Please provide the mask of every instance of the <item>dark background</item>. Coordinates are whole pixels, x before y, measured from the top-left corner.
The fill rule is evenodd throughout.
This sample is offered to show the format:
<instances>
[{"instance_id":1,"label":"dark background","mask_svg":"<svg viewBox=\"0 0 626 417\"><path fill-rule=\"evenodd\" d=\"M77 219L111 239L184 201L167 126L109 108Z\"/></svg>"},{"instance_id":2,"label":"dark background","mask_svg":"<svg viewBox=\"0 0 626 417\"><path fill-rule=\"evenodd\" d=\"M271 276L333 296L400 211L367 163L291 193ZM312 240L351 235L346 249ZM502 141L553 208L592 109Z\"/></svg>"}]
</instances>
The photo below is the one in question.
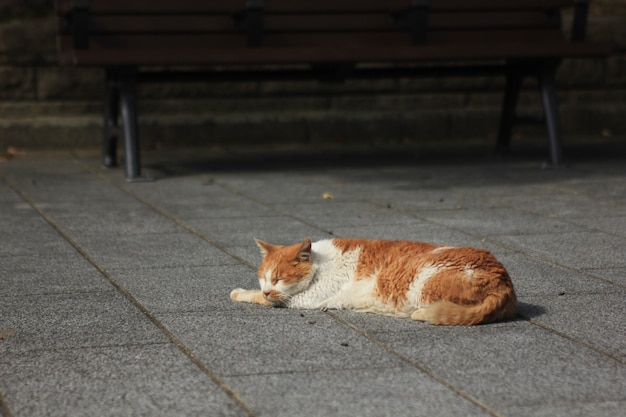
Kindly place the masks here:
<instances>
[{"instance_id":1,"label":"dark background","mask_svg":"<svg viewBox=\"0 0 626 417\"><path fill-rule=\"evenodd\" d=\"M478 78L402 79L367 81L351 81L341 84L326 84L315 82L256 82L233 84L169 84L142 86L140 92L140 129L143 146L147 148L166 148L173 145L196 145L221 147L233 144L288 145L349 145L422 146L459 143L480 145L493 143L496 136L504 79L496 77ZM22 149L41 148L82 148L99 146L103 89L103 69L63 67L58 64L55 41L56 24L52 0L3 0L0 6L0 153L10 147ZM607 60L565 60L558 73L559 92L565 146L582 141L598 143L626 141L626 3L622 0L601 0L593 2L588 33L590 39L610 41L616 52ZM542 127L520 127L515 130L513 146L545 146L545 133ZM527 80L519 111L530 115L541 114L541 105L534 80ZM565 30L571 20L566 15Z\"/></svg>"}]
</instances>

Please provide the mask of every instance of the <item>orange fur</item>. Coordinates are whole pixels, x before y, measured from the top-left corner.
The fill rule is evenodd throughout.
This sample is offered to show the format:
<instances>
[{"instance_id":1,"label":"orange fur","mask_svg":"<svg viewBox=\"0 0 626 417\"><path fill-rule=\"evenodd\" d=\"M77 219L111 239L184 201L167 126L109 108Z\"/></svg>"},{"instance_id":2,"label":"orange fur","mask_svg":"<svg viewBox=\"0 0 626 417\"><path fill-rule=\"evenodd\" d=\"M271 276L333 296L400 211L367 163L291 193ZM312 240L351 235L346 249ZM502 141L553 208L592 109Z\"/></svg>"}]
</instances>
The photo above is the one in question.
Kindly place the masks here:
<instances>
[{"instance_id":1,"label":"orange fur","mask_svg":"<svg viewBox=\"0 0 626 417\"><path fill-rule=\"evenodd\" d=\"M305 308L345 308L407 317L435 324L452 325L472 325L513 318L516 313L516 297L511 280L504 266L489 252L483 249L440 246L420 242L353 239L337 239L319 242L318 250L324 251L326 259L332 258L335 266L325 266L324 279L335 288L329 293L317 287L312 290L315 294L309 298L304 295L316 278L316 252L312 248L311 240L307 238L303 242L288 246L279 246L256 241L265 256L258 270L263 291L256 290L231 293L233 300L270 305L289 304L293 297L301 297L295 304ZM350 274L342 281L338 281L341 274Z\"/></svg>"},{"instance_id":2,"label":"orange fur","mask_svg":"<svg viewBox=\"0 0 626 417\"><path fill-rule=\"evenodd\" d=\"M310 253L311 240L307 238L304 242L288 246L281 246L273 245L257 240L257 243L266 254L259 269L259 278L268 270L272 270L272 275L271 279L275 282L280 279L286 284L290 284L309 274L311 270L311 264L307 262L301 262L298 258L303 256L303 251ZM272 257L266 255L272 254Z\"/></svg>"}]
</instances>

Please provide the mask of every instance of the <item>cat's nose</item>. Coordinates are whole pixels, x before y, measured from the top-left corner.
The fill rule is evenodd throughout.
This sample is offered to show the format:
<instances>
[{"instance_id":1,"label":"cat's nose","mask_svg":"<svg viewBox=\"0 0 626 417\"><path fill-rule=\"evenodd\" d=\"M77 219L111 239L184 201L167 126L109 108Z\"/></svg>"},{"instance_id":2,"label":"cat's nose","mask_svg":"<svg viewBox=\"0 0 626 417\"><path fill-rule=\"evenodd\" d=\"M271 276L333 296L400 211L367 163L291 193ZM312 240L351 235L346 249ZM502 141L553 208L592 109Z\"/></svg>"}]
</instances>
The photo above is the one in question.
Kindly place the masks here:
<instances>
[{"instance_id":1,"label":"cat's nose","mask_svg":"<svg viewBox=\"0 0 626 417\"><path fill-rule=\"evenodd\" d=\"M265 297L268 297L270 294L271 290L263 290L263 293Z\"/></svg>"}]
</instances>

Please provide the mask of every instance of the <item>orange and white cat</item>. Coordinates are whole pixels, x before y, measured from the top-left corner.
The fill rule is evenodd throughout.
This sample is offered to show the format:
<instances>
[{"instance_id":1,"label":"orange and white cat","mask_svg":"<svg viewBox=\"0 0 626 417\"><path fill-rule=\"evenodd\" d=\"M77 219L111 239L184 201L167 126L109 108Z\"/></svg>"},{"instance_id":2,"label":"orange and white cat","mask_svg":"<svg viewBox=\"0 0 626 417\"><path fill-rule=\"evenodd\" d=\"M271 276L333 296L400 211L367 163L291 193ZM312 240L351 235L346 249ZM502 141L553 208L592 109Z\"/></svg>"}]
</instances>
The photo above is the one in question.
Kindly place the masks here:
<instances>
[{"instance_id":1,"label":"orange and white cat","mask_svg":"<svg viewBox=\"0 0 626 417\"><path fill-rule=\"evenodd\" d=\"M346 309L402 317L440 325L472 325L513 318L516 314L516 297L511 280L504 266L488 251L474 248L442 246L419 242L357 239L332 239L313 242L308 237L303 242L288 246L271 245L256 239L264 257L258 271L260 290L235 289L230 293L231 300L271 306L307 309Z\"/></svg>"}]
</instances>

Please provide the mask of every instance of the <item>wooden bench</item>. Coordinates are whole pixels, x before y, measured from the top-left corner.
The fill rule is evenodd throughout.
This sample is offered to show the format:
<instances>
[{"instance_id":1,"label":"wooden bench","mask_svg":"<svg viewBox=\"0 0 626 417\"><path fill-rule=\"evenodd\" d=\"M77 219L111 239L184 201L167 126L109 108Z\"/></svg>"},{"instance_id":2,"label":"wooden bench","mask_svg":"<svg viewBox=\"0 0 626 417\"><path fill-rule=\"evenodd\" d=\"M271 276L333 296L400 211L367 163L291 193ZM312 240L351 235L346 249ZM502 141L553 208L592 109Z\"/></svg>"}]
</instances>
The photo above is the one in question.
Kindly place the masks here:
<instances>
[{"instance_id":1,"label":"wooden bench","mask_svg":"<svg viewBox=\"0 0 626 417\"><path fill-rule=\"evenodd\" d=\"M562 160L560 126L554 73L564 57L604 57L610 53L609 45L585 41L589 0L240 0L57 0L58 30L58 50L62 62L82 66L95 66L106 68L106 105L103 140L103 162L107 167L117 164L118 113L121 113L125 142L126 175L129 180L141 178L139 138L137 127L136 91L138 83L182 81L292 80L301 79L339 80L357 78L480 75L504 75L506 80L497 147L501 150L508 148L512 126L517 122L516 107L522 81L527 76L538 77L548 134L550 163L558 166ZM561 8L573 7L573 25L569 36L563 36Z\"/></svg>"}]
</instances>

